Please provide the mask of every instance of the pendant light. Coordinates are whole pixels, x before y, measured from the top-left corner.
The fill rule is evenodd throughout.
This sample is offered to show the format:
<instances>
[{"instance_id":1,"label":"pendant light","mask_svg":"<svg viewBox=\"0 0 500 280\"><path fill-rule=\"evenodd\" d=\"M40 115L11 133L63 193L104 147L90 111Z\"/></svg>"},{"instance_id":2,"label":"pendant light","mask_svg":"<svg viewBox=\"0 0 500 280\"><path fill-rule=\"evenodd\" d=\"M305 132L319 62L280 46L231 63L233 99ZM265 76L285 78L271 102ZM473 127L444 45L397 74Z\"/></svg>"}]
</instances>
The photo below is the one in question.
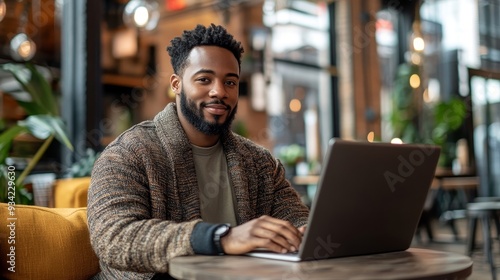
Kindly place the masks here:
<instances>
[{"instance_id":1,"label":"pendant light","mask_svg":"<svg viewBox=\"0 0 500 280\"><path fill-rule=\"evenodd\" d=\"M130 27L137 28L145 30L151 30L155 29L158 23L160 16L159 7L157 2L148 0L130 0L126 5L124 10L123 19L125 24Z\"/></svg>"},{"instance_id":2,"label":"pendant light","mask_svg":"<svg viewBox=\"0 0 500 280\"><path fill-rule=\"evenodd\" d=\"M29 8L27 4L23 2L23 10L22 14L20 18L20 24L18 33L11 39L10 44L10 52L13 59L19 61L27 61L31 60L34 56L36 52L36 45L34 41L29 37L25 31L28 20L28 8Z\"/></svg>"},{"instance_id":3,"label":"pendant light","mask_svg":"<svg viewBox=\"0 0 500 280\"><path fill-rule=\"evenodd\" d=\"M17 34L11 39L10 44L10 49L12 58L19 61L26 61L31 60L34 56L36 52L36 45L33 40L30 39L26 33L21 32Z\"/></svg>"}]
</instances>

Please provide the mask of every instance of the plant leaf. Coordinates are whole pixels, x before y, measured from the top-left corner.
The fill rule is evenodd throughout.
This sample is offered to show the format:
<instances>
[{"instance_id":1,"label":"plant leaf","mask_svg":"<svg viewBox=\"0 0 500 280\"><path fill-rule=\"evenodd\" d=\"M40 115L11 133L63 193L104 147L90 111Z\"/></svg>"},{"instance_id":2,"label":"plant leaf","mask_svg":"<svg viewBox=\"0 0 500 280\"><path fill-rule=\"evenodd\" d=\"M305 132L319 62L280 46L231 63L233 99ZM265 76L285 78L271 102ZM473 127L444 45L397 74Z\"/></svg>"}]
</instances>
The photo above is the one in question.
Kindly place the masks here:
<instances>
[{"instance_id":1,"label":"plant leaf","mask_svg":"<svg viewBox=\"0 0 500 280\"><path fill-rule=\"evenodd\" d=\"M65 126L61 118L48 115L34 115L30 116L24 120L18 122L18 125L25 127L36 137L40 139L45 139L54 134L55 138L62 143L71 150L73 151L73 146L70 141L67 135Z\"/></svg>"},{"instance_id":2,"label":"plant leaf","mask_svg":"<svg viewBox=\"0 0 500 280\"><path fill-rule=\"evenodd\" d=\"M58 108L58 104L53 91L50 85L46 79L41 74L36 68L33 64L28 63L26 66L31 72L31 82L36 86L36 90L33 94L36 92L37 96L40 101L39 105L47 109L49 113L55 116L59 115Z\"/></svg>"},{"instance_id":3,"label":"plant leaf","mask_svg":"<svg viewBox=\"0 0 500 280\"><path fill-rule=\"evenodd\" d=\"M30 113L43 114L58 115L57 104L53 91L52 91L48 82L32 64L28 63L24 66L18 64L9 63L1 65L1 68L11 73L25 91L29 93L32 99L32 103L37 104L31 108L37 108L36 111ZM27 112L31 109L28 108Z\"/></svg>"},{"instance_id":4,"label":"plant leaf","mask_svg":"<svg viewBox=\"0 0 500 280\"><path fill-rule=\"evenodd\" d=\"M39 105L40 101L36 99L37 95L32 93L36 91L36 90L35 86L30 82L31 76L28 70L24 67L19 64L8 63L6 64L0 65L2 69L11 73L13 76L18 82L24 90L25 91L31 96L32 102ZM44 110L43 112L37 112L43 114L48 113L49 112Z\"/></svg>"},{"instance_id":5,"label":"plant leaf","mask_svg":"<svg viewBox=\"0 0 500 280\"><path fill-rule=\"evenodd\" d=\"M12 144L13 139L18 135L23 132L26 132L27 130L24 126L14 125L0 135L0 164L5 162L5 160L8 156L10 148Z\"/></svg>"},{"instance_id":6,"label":"plant leaf","mask_svg":"<svg viewBox=\"0 0 500 280\"><path fill-rule=\"evenodd\" d=\"M74 148L72 144L67 135L68 135L66 128L61 118L57 117L58 118L52 118L51 121L52 125L54 129L55 136L58 141L62 143L69 149L73 152Z\"/></svg>"},{"instance_id":7,"label":"plant leaf","mask_svg":"<svg viewBox=\"0 0 500 280\"><path fill-rule=\"evenodd\" d=\"M42 108L37 104L33 102L29 102L18 100L16 98L16 101L25 111L28 115L33 115L44 114L46 113L44 109Z\"/></svg>"},{"instance_id":8,"label":"plant leaf","mask_svg":"<svg viewBox=\"0 0 500 280\"><path fill-rule=\"evenodd\" d=\"M449 129L447 130L453 131L457 129L462 125L466 115L467 110L464 102L458 98L454 98L446 102L441 102L436 106L435 111L435 118L436 126L440 125L444 125Z\"/></svg>"},{"instance_id":9,"label":"plant leaf","mask_svg":"<svg viewBox=\"0 0 500 280\"><path fill-rule=\"evenodd\" d=\"M18 125L22 126L27 128L32 135L39 139L47 139L52 133L53 135L53 129L50 124L41 117L45 115L34 115L28 117L24 120L18 121Z\"/></svg>"}]
</instances>

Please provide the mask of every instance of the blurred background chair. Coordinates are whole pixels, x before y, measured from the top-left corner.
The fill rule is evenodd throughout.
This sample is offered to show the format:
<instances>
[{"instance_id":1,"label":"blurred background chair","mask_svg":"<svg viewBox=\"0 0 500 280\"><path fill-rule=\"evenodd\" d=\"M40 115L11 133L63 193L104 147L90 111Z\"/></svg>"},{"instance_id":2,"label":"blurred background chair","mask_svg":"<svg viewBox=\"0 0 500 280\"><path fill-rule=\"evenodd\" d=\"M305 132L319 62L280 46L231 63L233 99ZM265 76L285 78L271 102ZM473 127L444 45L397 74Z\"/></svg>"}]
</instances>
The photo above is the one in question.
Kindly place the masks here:
<instances>
[{"instance_id":1,"label":"blurred background chair","mask_svg":"<svg viewBox=\"0 0 500 280\"><path fill-rule=\"evenodd\" d=\"M87 196L88 190L90 183L90 177L82 177L80 178L74 178L60 179L55 181L54 188L54 207L59 208L72 208L87 207Z\"/></svg>"},{"instance_id":2,"label":"blurred background chair","mask_svg":"<svg viewBox=\"0 0 500 280\"><path fill-rule=\"evenodd\" d=\"M496 236L496 240L498 240L500 235L500 222L498 212L500 209L500 197L479 197L474 202L468 203L467 208L468 227L466 252L471 258L475 250L477 250L476 243L477 224L478 220L481 222L481 226L483 238L483 253L492 273L492 279L496 279L496 269L495 260L493 252L493 248L491 232L491 222L495 223Z\"/></svg>"}]
</instances>

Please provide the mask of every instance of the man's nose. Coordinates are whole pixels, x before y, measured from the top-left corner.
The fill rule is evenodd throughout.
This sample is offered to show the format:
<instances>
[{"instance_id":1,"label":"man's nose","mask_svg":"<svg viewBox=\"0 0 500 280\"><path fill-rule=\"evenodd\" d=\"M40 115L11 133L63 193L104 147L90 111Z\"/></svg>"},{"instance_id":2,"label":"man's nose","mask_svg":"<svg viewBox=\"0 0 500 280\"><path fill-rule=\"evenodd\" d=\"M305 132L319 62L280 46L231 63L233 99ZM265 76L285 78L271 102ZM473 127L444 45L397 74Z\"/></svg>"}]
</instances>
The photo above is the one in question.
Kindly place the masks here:
<instances>
[{"instance_id":1,"label":"man's nose","mask_svg":"<svg viewBox=\"0 0 500 280\"><path fill-rule=\"evenodd\" d=\"M223 82L215 82L209 93L210 98L211 97L218 98L224 98L227 94L225 87Z\"/></svg>"}]
</instances>

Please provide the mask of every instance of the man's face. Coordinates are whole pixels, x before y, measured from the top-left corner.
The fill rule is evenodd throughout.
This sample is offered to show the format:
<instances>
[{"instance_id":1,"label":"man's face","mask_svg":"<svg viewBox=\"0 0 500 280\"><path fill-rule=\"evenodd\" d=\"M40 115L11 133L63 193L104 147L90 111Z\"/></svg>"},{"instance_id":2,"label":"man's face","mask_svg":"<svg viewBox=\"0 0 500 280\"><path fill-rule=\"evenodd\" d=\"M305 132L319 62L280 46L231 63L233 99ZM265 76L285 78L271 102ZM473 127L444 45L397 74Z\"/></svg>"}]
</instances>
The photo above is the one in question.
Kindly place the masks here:
<instances>
[{"instance_id":1,"label":"man's face","mask_svg":"<svg viewBox=\"0 0 500 280\"><path fill-rule=\"evenodd\" d=\"M237 60L231 52L223 48L212 46L201 46L193 49L188 58L188 62L181 78L172 80L173 87L178 97L177 101L180 106L182 117L191 125L204 134L211 135L219 134L230 127L231 123L235 116L238 102L239 72L239 66Z\"/></svg>"},{"instance_id":2,"label":"man's face","mask_svg":"<svg viewBox=\"0 0 500 280\"><path fill-rule=\"evenodd\" d=\"M215 135L220 134L224 131L229 129L234 118L237 110L237 103L232 109L228 106L222 101L216 101L211 104L218 104L222 105L227 106L227 109L230 114L223 123L219 122L218 119L221 117L218 115L213 116L216 120L215 122L208 121L204 116L203 108L210 104L203 102L198 106L194 101L188 101L184 90L181 90L180 97L180 104L181 112L191 125L201 132L208 135Z\"/></svg>"}]
</instances>

